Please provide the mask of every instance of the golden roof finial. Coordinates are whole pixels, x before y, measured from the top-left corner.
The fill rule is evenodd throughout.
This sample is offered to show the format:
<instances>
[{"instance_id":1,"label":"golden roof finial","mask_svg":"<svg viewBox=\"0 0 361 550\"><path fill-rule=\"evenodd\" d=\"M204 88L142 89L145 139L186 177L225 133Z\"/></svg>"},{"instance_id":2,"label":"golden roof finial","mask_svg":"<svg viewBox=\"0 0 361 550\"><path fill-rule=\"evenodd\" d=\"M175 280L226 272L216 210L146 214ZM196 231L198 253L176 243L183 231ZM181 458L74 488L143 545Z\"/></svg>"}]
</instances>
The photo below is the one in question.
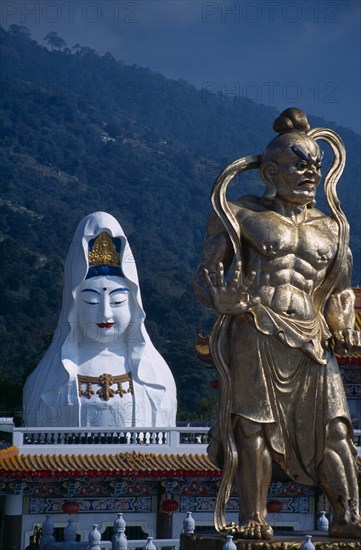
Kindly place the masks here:
<instances>
[{"instance_id":1,"label":"golden roof finial","mask_svg":"<svg viewBox=\"0 0 361 550\"><path fill-rule=\"evenodd\" d=\"M110 266L120 266L120 253L117 253L115 246L109 234L103 231L96 239L91 252L88 253L89 265L90 267L95 266L105 265Z\"/></svg>"}]
</instances>

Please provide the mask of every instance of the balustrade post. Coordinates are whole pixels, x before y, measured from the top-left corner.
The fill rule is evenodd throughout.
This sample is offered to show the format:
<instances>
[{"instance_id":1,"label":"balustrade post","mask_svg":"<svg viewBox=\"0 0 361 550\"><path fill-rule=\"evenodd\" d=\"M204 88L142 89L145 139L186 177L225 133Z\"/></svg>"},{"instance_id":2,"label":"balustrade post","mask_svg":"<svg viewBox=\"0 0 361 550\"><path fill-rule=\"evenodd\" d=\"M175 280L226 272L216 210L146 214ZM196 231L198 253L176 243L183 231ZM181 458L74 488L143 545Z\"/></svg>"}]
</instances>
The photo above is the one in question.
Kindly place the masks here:
<instances>
[{"instance_id":1,"label":"balustrade post","mask_svg":"<svg viewBox=\"0 0 361 550\"><path fill-rule=\"evenodd\" d=\"M76 536L77 526L75 522L70 518L67 525L64 530L64 542L73 542L76 540Z\"/></svg>"},{"instance_id":2,"label":"balustrade post","mask_svg":"<svg viewBox=\"0 0 361 550\"><path fill-rule=\"evenodd\" d=\"M194 533L195 527L195 521L193 517L192 516L192 512L188 511L186 516L183 522L183 531L185 534Z\"/></svg>"},{"instance_id":3,"label":"balustrade post","mask_svg":"<svg viewBox=\"0 0 361 550\"><path fill-rule=\"evenodd\" d=\"M14 430L13 433L13 445L17 447L19 450L22 446L23 448L23 440L24 432L19 430Z\"/></svg>"},{"instance_id":4,"label":"balustrade post","mask_svg":"<svg viewBox=\"0 0 361 550\"><path fill-rule=\"evenodd\" d=\"M180 440L179 438L180 434L178 430L170 430L168 433L169 442L169 446L171 451L176 450L179 446Z\"/></svg>"},{"instance_id":5,"label":"balustrade post","mask_svg":"<svg viewBox=\"0 0 361 550\"><path fill-rule=\"evenodd\" d=\"M98 530L98 524L93 524L92 530L89 534L88 539L89 543L87 548L89 549L87 550L100 550L100 546L101 536L100 532Z\"/></svg>"},{"instance_id":6,"label":"balustrade post","mask_svg":"<svg viewBox=\"0 0 361 550\"><path fill-rule=\"evenodd\" d=\"M112 550L127 550L128 546L128 543L127 538L125 534L124 529L118 529L116 533L113 535L112 542Z\"/></svg>"},{"instance_id":7,"label":"balustrade post","mask_svg":"<svg viewBox=\"0 0 361 550\"><path fill-rule=\"evenodd\" d=\"M48 515L42 525L42 534L40 544L40 550L44 550L48 544L55 542L55 540L53 534L54 529L54 525L50 516Z\"/></svg>"},{"instance_id":8,"label":"balustrade post","mask_svg":"<svg viewBox=\"0 0 361 550\"><path fill-rule=\"evenodd\" d=\"M156 550L156 547L153 542L153 537L147 537L147 542L143 548L143 550Z\"/></svg>"}]
</instances>

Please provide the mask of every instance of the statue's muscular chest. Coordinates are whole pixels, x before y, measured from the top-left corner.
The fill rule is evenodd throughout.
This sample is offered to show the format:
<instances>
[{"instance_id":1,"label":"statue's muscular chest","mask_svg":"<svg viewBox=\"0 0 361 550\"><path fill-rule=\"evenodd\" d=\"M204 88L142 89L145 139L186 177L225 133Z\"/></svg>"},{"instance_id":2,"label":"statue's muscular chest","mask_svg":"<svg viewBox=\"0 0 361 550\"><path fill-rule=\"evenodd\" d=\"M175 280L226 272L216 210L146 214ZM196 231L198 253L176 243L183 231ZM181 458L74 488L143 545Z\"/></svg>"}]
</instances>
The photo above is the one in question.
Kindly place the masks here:
<instances>
[{"instance_id":1,"label":"statue's muscular chest","mask_svg":"<svg viewBox=\"0 0 361 550\"><path fill-rule=\"evenodd\" d=\"M326 217L322 218L304 220L297 223L291 219L272 211L255 212L241 209L238 216L241 227L242 236L246 244L263 257L265 261L270 263L274 260L290 255L299 260L307 263L317 270L327 267L331 262L335 255L337 247L337 240Z\"/></svg>"}]
</instances>

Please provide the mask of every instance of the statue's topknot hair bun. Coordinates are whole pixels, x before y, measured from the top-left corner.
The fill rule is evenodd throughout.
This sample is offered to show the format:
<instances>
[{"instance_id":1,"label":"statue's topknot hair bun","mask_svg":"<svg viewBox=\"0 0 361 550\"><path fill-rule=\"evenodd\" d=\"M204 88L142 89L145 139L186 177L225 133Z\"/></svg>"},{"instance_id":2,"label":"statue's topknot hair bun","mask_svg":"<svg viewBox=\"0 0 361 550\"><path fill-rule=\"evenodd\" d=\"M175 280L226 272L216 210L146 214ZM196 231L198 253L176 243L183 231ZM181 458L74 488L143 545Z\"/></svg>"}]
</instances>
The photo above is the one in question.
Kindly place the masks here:
<instances>
[{"instance_id":1,"label":"statue's topknot hair bun","mask_svg":"<svg viewBox=\"0 0 361 550\"><path fill-rule=\"evenodd\" d=\"M297 108L289 108L284 110L274 122L273 124L273 128L278 134L282 134L295 131L307 133L310 128L307 118L304 112Z\"/></svg>"}]
</instances>

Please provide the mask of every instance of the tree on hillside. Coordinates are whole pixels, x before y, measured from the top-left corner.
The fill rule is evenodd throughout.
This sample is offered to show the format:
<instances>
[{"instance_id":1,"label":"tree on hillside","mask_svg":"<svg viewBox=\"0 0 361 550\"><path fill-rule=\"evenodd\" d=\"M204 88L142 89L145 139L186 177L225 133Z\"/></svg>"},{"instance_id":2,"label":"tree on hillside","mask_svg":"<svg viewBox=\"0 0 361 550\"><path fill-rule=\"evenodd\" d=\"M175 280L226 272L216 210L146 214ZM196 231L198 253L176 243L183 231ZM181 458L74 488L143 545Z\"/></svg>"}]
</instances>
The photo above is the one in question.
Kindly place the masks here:
<instances>
[{"instance_id":1,"label":"tree on hillside","mask_svg":"<svg viewBox=\"0 0 361 550\"><path fill-rule=\"evenodd\" d=\"M13 35L15 36L19 36L22 35L28 37L26 38L31 38L31 34L29 29L25 26L13 24L8 27L8 32Z\"/></svg>"},{"instance_id":2,"label":"tree on hillside","mask_svg":"<svg viewBox=\"0 0 361 550\"><path fill-rule=\"evenodd\" d=\"M97 55L95 50L87 46L85 46L80 48L80 53L82 56L89 55Z\"/></svg>"},{"instance_id":3,"label":"tree on hillside","mask_svg":"<svg viewBox=\"0 0 361 550\"><path fill-rule=\"evenodd\" d=\"M116 61L113 55L108 51L104 54L103 59L105 59L109 61L115 62Z\"/></svg>"},{"instance_id":4,"label":"tree on hillside","mask_svg":"<svg viewBox=\"0 0 361 550\"><path fill-rule=\"evenodd\" d=\"M96 50L93 49L87 46L82 46L78 43L72 47L72 50L77 54L79 54L83 56L89 54L96 54Z\"/></svg>"},{"instance_id":5,"label":"tree on hillside","mask_svg":"<svg viewBox=\"0 0 361 550\"><path fill-rule=\"evenodd\" d=\"M64 39L60 37L56 31L51 31L44 37L44 41L49 45L51 46L52 51L53 51L55 47L56 49L61 50L66 46L66 43Z\"/></svg>"}]
</instances>

